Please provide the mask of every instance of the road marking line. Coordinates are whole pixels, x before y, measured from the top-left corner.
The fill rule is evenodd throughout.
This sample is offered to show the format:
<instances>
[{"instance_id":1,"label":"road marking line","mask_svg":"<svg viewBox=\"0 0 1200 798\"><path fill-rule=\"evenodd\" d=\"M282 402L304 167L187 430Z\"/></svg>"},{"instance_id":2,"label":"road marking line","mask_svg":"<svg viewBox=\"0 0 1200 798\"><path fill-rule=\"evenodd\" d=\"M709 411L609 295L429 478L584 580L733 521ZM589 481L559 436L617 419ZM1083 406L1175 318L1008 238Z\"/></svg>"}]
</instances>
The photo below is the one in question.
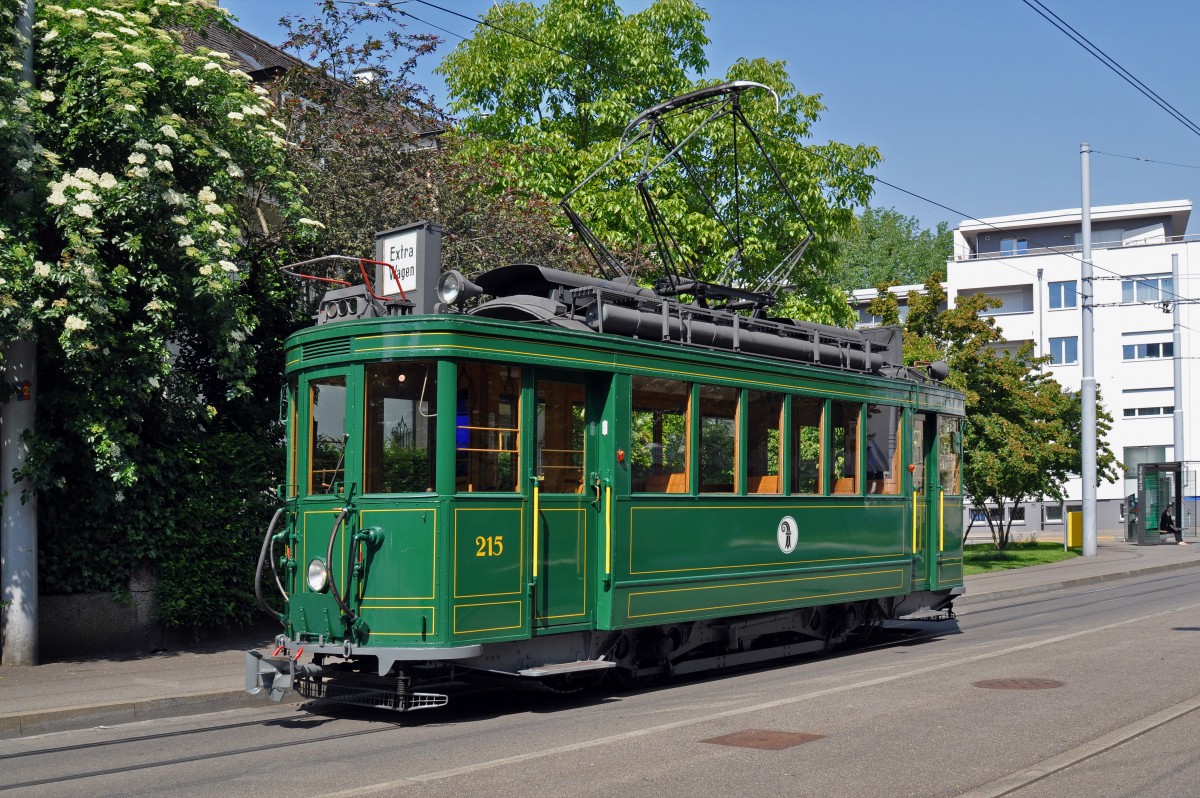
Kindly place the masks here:
<instances>
[{"instance_id":1,"label":"road marking line","mask_svg":"<svg viewBox=\"0 0 1200 798\"><path fill-rule=\"evenodd\" d=\"M673 730L752 713L760 712L849 691L876 686L1051 645L1084 636L1179 613L1200 609L1197 603L1045 639L885 676L738 708L594 739L407 777L333 793L323 792L316 798L353 798L445 779L561 754L632 740ZM1178 705L1159 714L1172 712Z\"/></svg>"},{"instance_id":2,"label":"road marking line","mask_svg":"<svg viewBox=\"0 0 1200 798\"><path fill-rule=\"evenodd\" d=\"M1018 771L962 794L957 798L1001 798L1076 764L1103 753L1200 708L1200 696L1196 696L1150 716L1136 721L1077 747L1025 769Z\"/></svg>"}]
</instances>

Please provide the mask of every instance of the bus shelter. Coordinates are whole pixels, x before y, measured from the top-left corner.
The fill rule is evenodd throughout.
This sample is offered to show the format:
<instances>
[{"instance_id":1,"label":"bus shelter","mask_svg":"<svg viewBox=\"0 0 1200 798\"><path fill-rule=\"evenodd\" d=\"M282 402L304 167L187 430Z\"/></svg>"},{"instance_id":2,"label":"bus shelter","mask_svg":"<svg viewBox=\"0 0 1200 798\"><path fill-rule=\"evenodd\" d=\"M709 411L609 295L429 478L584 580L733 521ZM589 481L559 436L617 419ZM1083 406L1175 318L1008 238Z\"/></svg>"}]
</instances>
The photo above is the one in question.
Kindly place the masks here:
<instances>
[{"instance_id":1,"label":"bus shelter","mask_svg":"<svg viewBox=\"0 0 1200 798\"><path fill-rule=\"evenodd\" d=\"M1157 545L1161 542L1163 513L1169 508L1176 524L1186 532L1195 528L1195 472L1187 470L1183 461L1138 464L1137 471L1136 493L1127 497L1127 537L1141 545Z\"/></svg>"}]
</instances>

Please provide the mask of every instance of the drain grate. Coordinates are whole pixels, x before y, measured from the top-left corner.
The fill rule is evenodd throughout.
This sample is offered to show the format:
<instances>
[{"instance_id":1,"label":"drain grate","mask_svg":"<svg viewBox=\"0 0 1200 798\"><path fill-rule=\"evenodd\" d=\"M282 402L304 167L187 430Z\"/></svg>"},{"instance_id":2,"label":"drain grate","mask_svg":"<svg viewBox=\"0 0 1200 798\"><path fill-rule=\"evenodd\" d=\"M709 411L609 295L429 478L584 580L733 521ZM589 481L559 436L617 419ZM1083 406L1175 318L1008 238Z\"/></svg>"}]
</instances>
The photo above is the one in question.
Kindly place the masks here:
<instances>
[{"instance_id":1,"label":"drain grate","mask_svg":"<svg viewBox=\"0 0 1200 798\"><path fill-rule=\"evenodd\" d=\"M782 750L824 738L825 735L802 733L794 733L754 729L745 730L700 741L706 743L765 750Z\"/></svg>"},{"instance_id":2,"label":"drain grate","mask_svg":"<svg viewBox=\"0 0 1200 798\"><path fill-rule=\"evenodd\" d=\"M1007 690L1041 690L1058 688L1064 686L1063 682L1051 679L1033 678L1001 678L974 682L973 686L986 689Z\"/></svg>"}]
</instances>

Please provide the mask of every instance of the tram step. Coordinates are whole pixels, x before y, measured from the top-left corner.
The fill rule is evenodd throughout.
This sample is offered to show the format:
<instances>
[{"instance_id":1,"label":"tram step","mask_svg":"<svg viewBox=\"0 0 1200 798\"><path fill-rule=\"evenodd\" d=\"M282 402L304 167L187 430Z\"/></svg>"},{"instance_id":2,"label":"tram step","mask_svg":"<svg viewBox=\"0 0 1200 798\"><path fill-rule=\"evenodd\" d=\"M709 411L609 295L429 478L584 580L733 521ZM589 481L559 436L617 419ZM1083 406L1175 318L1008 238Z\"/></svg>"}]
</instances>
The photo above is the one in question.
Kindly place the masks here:
<instances>
[{"instance_id":1,"label":"tram step","mask_svg":"<svg viewBox=\"0 0 1200 798\"><path fill-rule=\"evenodd\" d=\"M588 660L563 663L548 664L518 671L518 675L535 678L586 671L601 670L615 667L615 662L604 660Z\"/></svg>"}]
</instances>

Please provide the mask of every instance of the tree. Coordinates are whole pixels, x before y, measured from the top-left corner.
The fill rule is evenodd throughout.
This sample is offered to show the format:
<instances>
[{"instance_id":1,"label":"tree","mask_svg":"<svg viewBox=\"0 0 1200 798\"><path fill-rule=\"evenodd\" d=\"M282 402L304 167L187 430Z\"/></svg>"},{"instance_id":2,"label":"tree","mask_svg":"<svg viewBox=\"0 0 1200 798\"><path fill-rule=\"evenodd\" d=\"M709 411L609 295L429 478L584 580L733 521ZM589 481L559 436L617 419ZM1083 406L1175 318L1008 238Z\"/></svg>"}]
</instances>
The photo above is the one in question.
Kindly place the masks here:
<instances>
[{"instance_id":1,"label":"tree","mask_svg":"<svg viewBox=\"0 0 1200 798\"><path fill-rule=\"evenodd\" d=\"M24 483L40 495L40 571L46 591L123 590L132 571L149 565L161 578L160 613L169 625L243 620L247 605L233 594L245 593L265 491L274 476L265 452L278 438L273 396L259 393L260 357L270 358L269 375L275 372L279 346L261 335L260 313L279 297L274 259L306 245L315 231L285 160L286 142L269 119L273 105L228 56L202 47L185 53L179 31L224 23L222 10L206 4L143 0L109 0L102 4L67 0L38 4L34 46L37 86L20 83L19 60L7 59L0 85L10 101L0 106L0 130L21 132L0 141L8 156L0 161L10 191L0 204L1 340L36 337L39 363L38 420ZM258 223L265 205L282 224L266 230ZM3 21L11 23L19 3L2 0Z\"/></svg>"},{"instance_id":2,"label":"tree","mask_svg":"<svg viewBox=\"0 0 1200 798\"><path fill-rule=\"evenodd\" d=\"M959 298L954 308L938 311L946 299L939 272L926 280L924 293L909 293L909 313L905 323L904 359L907 364L943 359L951 365L947 383L966 393L966 416L963 433L963 490L973 508L997 507L1002 520L1007 506L1013 508L1030 499L1048 496L1061 501L1066 480L1081 472L1082 413L1081 394L1066 391L1042 368L1050 358L1033 356L1032 343L1023 344L1016 352L1002 352L993 345L1003 340L993 318L985 314L1000 303L982 294ZM1098 400L1097 407L1097 479L1117 480L1121 466L1105 442L1113 420ZM898 322L898 305L895 296L882 289L869 310L889 324ZM1004 550L1010 542L1012 513L1007 523L996 523L989 512L985 515L997 549Z\"/></svg>"},{"instance_id":3,"label":"tree","mask_svg":"<svg viewBox=\"0 0 1200 798\"><path fill-rule=\"evenodd\" d=\"M922 229L916 217L906 217L895 209L879 209L867 207L857 216L851 230L838 239L837 270L839 285L846 291L876 287L884 283L895 285L924 284L933 273L943 271L952 253L952 233L945 222L940 222L934 230Z\"/></svg>"},{"instance_id":4,"label":"tree","mask_svg":"<svg viewBox=\"0 0 1200 798\"><path fill-rule=\"evenodd\" d=\"M518 161L506 160L521 187L555 199L563 196L617 152L622 130L635 115L654 104L715 81L694 81L688 76L706 70L704 24L708 16L690 0L658 0L641 12L624 16L614 0L549 0L543 7L505 1L492 7L473 35L448 55L439 69L448 82L453 111L468 114L463 124L479 156L507 160L498 150L513 142L528 146ZM865 172L879 161L875 147L806 143L823 109L819 96L797 93L782 62L742 59L730 67L723 80L753 80L774 88L781 100L778 114L772 97L746 93L743 107L817 235L800 264L784 280L792 288L783 312L829 322L848 323L853 316L833 276L835 236L850 230L853 205L866 204L872 180ZM808 232L784 193L767 180L769 171L762 158L735 158L730 128L716 128L688 142L701 184L713 187L721 207L736 197L747 201L741 215L743 256L737 281L753 286ZM675 171L654 187L663 211L680 231L686 253L700 279L715 279L735 252L709 206L687 189L690 179ZM638 251L649 236L630 179L642 165L631 159L609 179L593 181L570 200L603 241L627 251ZM743 185L736 191L731 179L741 173Z\"/></svg>"},{"instance_id":5,"label":"tree","mask_svg":"<svg viewBox=\"0 0 1200 798\"><path fill-rule=\"evenodd\" d=\"M290 140L297 142L288 162L309 188L308 202L313 216L323 224L319 237L323 252L374 257L374 233L420 219L443 225L443 262L467 273L514 261L533 261L562 268L577 268L578 252L567 232L553 222L559 211L536 191L520 188L506 166L523 161L524 146L513 144L495 147L495 157L478 157L449 129L451 122L411 78L417 59L433 52L438 40L426 34L408 34L395 4L347 5L325 0L318 15L285 17L283 23L288 34L283 46L308 60L313 67L292 69L279 83L285 99L279 112ZM370 81L353 77L368 74Z\"/></svg>"}]
</instances>

